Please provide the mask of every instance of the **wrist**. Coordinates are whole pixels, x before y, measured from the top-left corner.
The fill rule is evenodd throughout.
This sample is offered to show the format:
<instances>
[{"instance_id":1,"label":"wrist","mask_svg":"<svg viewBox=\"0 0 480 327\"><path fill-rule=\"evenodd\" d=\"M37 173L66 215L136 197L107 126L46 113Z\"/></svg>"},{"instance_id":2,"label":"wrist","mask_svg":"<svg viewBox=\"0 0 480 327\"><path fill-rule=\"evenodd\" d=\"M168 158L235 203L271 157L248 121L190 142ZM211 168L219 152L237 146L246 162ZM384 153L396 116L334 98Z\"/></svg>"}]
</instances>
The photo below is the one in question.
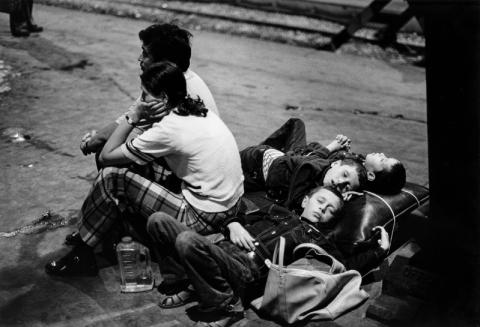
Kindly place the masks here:
<instances>
[{"instance_id":1,"label":"wrist","mask_svg":"<svg viewBox=\"0 0 480 327\"><path fill-rule=\"evenodd\" d=\"M139 120L140 120L138 116L135 112L129 112L125 114L125 118L128 124L134 127L138 124Z\"/></svg>"},{"instance_id":2,"label":"wrist","mask_svg":"<svg viewBox=\"0 0 480 327\"><path fill-rule=\"evenodd\" d=\"M229 230L230 229L237 224L240 224L236 221L231 221L233 222L229 222L226 226Z\"/></svg>"},{"instance_id":3,"label":"wrist","mask_svg":"<svg viewBox=\"0 0 480 327\"><path fill-rule=\"evenodd\" d=\"M241 225L237 218L232 220L228 221L225 226L225 230L228 232L232 232L232 230L238 230L239 226L241 228L243 228L242 223Z\"/></svg>"}]
</instances>

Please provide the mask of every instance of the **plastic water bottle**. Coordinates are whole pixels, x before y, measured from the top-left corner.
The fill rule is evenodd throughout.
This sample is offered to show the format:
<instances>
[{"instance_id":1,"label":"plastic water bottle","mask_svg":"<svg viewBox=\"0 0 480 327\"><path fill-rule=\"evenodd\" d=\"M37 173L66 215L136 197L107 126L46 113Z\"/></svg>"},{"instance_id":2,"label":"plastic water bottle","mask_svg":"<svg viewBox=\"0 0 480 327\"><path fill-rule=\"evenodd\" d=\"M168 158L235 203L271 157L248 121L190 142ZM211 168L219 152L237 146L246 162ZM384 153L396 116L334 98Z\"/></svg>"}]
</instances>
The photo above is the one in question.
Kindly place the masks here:
<instances>
[{"instance_id":1,"label":"plastic water bottle","mask_svg":"<svg viewBox=\"0 0 480 327\"><path fill-rule=\"evenodd\" d=\"M120 271L121 277L121 292L138 292L151 290L154 285L153 273L151 267L149 250L141 244L133 241L131 237L127 236L122 238L121 242L117 246L116 248Z\"/></svg>"}]
</instances>

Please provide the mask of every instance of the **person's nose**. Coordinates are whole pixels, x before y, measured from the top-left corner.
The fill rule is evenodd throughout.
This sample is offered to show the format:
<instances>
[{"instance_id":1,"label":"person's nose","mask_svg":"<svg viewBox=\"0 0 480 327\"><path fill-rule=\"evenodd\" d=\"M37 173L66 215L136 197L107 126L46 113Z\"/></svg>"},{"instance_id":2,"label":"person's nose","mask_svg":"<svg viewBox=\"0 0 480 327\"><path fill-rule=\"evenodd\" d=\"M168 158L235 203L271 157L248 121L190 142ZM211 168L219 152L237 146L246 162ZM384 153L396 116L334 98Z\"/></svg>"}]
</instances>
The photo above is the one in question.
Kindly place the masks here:
<instances>
[{"instance_id":1,"label":"person's nose","mask_svg":"<svg viewBox=\"0 0 480 327\"><path fill-rule=\"evenodd\" d=\"M340 178L337 183L337 190L341 192L345 191L348 184L348 183L345 178Z\"/></svg>"},{"instance_id":2,"label":"person's nose","mask_svg":"<svg viewBox=\"0 0 480 327\"><path fill-rule=\"evenodd\" d=\"M141 62L143 60L143 56L144 55L140 54L137 59L137 61Z\"/></svg>"},{"instance_id":3,"label":"person's nose","mask_svg":"<svg viewBox=\"0 0 480 327\"><path fill-rule=\"evenodd\" d=\"M327 208L326 203L320 203L319 208L322 213L325 213L326 208L326 206Z\"/></svg>"}]
</instances>

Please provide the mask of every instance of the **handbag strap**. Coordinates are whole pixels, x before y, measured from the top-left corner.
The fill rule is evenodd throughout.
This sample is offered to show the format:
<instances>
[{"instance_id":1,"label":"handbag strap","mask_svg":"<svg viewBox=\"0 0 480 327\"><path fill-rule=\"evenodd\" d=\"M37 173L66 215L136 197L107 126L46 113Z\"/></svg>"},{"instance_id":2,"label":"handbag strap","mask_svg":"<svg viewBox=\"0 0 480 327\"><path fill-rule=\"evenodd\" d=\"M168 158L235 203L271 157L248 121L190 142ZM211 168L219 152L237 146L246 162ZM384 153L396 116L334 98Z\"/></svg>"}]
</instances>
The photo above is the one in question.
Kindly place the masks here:
<instances>
[{"instance_id":1,"label":"handbag strap","mask_svg":"<svg viewBox=\"0 0 480 327\"><path fill-rule=\"evenodd\" d=\"M283 267L284 261L285 243L285 239L282 235L277 242L276 244L271 262L267 258L265 261L266 265L270 268L271 264L276 264Z\"/></svg>"},{"instance_id":2,"label":"handbag strap","mask_svg":"<svg viewBox=\"0 0 480 327\"><path fill-rule=\"evenodd\" d=\"M285 244L286 242L284 237L282 236L281 236L278 242L279 242L279 255L278 260L279 260L278 264L283 267L284 266L284 262Z\"/></svg>"},{"instance_id":3,"label":"handbag strap","mask_svg":"<svg viewBox=\"0 0 480 327\"><path fill-rule=\"evenodd\" d=\"M316 251L319 255L327 255L329 256L328 252L327 252L322 248L316 244L312 243L301 243L294 248L293 252L294 256L299 250L304 249L312 249Z\"/></svg>"},{"instance_id":4,"label":"handbag strap","mask_svg":"<svg viewBox=\"0 0 480 327\"><path fill-rule=\"evenodd\" d=\"M325 257L323 258L328 258L328 262L323 262L325 263L329 265L330 265L329 273L334 273L337 271L341 271L345 270L343 264L330 255L330 254L321 247L316 244L312 243L302 243L300 244L294 248L293 252L294 256L295 257L297 253L301 250L305 250L305 253L309 253L308 252L313 250L315 252L317 259L320 258Z\"/></svg>"}]
</instances>

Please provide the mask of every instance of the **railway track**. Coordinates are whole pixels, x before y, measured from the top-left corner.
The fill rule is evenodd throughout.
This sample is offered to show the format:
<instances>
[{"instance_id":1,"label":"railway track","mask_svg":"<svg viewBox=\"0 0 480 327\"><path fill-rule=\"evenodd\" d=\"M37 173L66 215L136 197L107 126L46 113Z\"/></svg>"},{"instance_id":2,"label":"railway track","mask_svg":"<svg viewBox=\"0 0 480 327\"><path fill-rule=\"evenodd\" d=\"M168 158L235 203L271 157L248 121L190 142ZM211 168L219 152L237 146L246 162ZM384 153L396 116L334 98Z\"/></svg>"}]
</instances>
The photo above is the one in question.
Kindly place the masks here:
<instances>
[{"instance_id":1,"label":"railway track","mask_svg":"<svg viewBox=\"0 0 480 327\"><path fill-rule=\"evenodd\" d=\"M155 20L155 15L161 16L162 14L180 16L191 18L196 17L203 20L207 19L237 24L243 24L263 28L274 29L282 33L304 33L310 35L316 35L325 40L324 42L320 41L310 45L315 48L322 48L322 43L328 43L329 39L343 29L343 25L338 23L299 15L282 14L249 9L225 4L200 2L202 3L188 2L148 0L41 0L37 2L49 5L56 5L74 9L83 9L122 16L128 16L135 18L146 17ZM423 38L410 33L399 33L396 44L392 46L401 52L423 53L424 47ZM360 30L353 36L353 40L375 44L380 44L377 34L381 28L369 27ZM115 6L121 6L117 11ZM309 44L300 44L306 46Z\"/></svg>"}]
</instances>

